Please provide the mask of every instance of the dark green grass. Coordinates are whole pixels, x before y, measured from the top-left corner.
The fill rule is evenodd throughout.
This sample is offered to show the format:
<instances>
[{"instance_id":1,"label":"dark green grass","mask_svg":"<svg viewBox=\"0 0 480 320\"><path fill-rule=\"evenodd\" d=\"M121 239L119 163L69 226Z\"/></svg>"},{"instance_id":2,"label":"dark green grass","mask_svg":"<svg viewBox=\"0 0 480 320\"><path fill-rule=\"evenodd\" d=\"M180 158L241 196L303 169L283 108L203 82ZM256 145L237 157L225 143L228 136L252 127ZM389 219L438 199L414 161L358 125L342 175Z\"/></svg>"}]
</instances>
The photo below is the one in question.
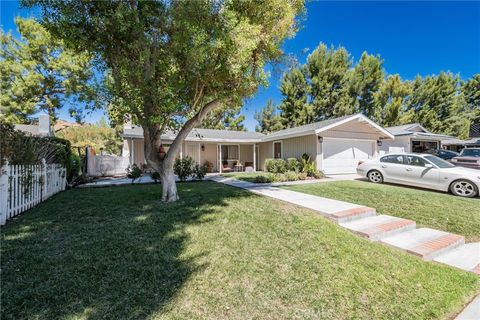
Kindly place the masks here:
<instances>
[{"instance_id":1,"label":"dark green grass","mask_svg":"<svg viewBox=\"0 0 480 320\"><path fill-rule=\"evenodd\" d=\"M159 202L160 185L140 185L110 188L78 189L61 193L4 227L2 231L1 281L2 319L214 319L278 319L282 318L349 319L447 319L457 312L479 289L478 278L472 274L421 260L378 244L371 243L351 234L310 211L211 182L179 184L181 201L166 205Z\"/></svg>"},{"instance_id":2,"label":"dark green grass","mask_svg":"<svg viewBox=\"0 0 480 320\"><path fill-rule=\"evenodd\" d=\"M270 173L266 172L253 172L249 173L245 172L233 172L231 173L222 173L222 176L227 177L233 178L249 182L256 182L256 177L259 176L266 176Z\"/></svg>"},{"instance_id":3,"label":"dark green grass","mask_svg":"<svg viewBox=\"0 0 480 320\"><path fill-rule=\"evenodd\" d=\"M468 242L480 241L480 199L466 199L454 196L450 194L401 186L382 184L377 184L361 181L340 181L333 182L291 186L285 187L287 189L324 197L351 202L376 208L377 212L414 220L419 227L428 227L463 235Z\"/></svg>"}]
</instances>

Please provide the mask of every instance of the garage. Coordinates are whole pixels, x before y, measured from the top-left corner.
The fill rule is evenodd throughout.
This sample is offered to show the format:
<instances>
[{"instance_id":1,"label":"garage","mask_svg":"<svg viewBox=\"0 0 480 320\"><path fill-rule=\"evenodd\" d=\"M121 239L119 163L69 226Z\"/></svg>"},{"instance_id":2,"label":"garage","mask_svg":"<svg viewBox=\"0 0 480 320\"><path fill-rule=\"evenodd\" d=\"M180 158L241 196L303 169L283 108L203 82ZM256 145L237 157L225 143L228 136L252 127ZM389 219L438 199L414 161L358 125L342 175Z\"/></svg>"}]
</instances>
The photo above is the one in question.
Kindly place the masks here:
<instances>
[{"instance_id":1,"label":"garage","mask_svg":"<svg viewBox=\"0 0 480 320\"><path fill-rule=\"evenodd\" d=\"M374 154L375 146L376 141L370 140L358 140L334 138L325 138L322 145L323 151L323 171L327 174L334 174L355 173L359 161L367 160L372 158Z\"/></svg>"}]
</instances>

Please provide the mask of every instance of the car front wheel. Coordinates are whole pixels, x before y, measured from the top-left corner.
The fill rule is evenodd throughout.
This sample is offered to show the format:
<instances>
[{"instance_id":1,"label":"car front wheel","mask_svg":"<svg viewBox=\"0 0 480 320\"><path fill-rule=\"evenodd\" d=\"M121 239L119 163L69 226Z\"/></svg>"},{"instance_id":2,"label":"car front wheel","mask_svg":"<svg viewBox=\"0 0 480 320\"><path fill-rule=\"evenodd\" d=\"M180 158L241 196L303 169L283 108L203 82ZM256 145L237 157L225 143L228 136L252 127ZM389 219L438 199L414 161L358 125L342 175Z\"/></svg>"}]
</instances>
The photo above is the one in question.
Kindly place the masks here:
<instances>
[{"instance_id":1,"label":"car front wheel","mask_svg":"<svg viewBox=\"0 0 480 320\"><path fill-rule=\"evenodd\" d=\"M458 180L454 182L450 185L450 190L453 194L457 196L470 198L474 197L478 194L478 190L475 184L467 180Z\"/></svg>"},{"instance_id":2,"label":"car front wheel","mask_svg":"<svg viewBox=\"0 0 480 320\"><path fill-rule=\"evenodd\" d=\"M368 178L370 182L375 183L382 183L383 181L383 177L381 173L380 172L376 170L371 170L373 171L368 172Z\"/></svg>"}]
</instances>

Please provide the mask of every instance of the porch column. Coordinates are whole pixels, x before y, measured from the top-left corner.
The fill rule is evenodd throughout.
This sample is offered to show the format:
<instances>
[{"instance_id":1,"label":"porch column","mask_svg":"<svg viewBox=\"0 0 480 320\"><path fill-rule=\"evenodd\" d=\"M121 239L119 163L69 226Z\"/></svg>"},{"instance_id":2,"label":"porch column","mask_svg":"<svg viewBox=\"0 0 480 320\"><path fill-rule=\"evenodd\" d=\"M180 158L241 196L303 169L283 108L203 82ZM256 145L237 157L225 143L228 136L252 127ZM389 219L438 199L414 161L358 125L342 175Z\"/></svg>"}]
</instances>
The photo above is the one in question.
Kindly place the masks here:
<instances>
[{"instance_id":1,"label":"porch column","mask_svg":"<svg viewBox=\"0 0 480 320\"><path fill-rule=\"evenodd\" d=\"M131 139L131 159L130 164L133 165L134 163L134 139Z\"/></svg>"},{"instance_id":2,"label":"porch column","mask_svg":"<svg viewBox=\"0 0 480 320\"><path fill-rule=\"evenodd\" d=\"M254 142L253 147L253 169L255 173L257 171L256 166L256 145Z\"/></svg>"},{"instance_id":3,"label":"porch column","mask_svg":"<svg viewBox=\"0 0 480 320\"><path fill-rule=\"evenodd\" d=\"M223 166L221 159L222 159L222 145L220 144L218 145L219 149L219 160L218 158L219 164L219 172L221 175Z\"/></svg>"}]
</instances>

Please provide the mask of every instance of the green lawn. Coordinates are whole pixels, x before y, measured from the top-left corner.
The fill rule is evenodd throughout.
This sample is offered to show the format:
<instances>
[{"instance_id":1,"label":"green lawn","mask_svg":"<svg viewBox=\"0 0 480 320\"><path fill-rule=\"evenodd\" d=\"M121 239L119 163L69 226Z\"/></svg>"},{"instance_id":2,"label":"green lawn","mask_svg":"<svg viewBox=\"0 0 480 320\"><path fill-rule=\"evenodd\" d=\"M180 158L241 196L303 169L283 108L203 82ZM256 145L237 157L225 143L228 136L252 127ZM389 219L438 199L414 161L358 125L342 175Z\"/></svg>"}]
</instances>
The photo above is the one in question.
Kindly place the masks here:
<instances>
[{"instance_id":1,"label":"green lawn","mask_svg":"<svg viewBox=\"0 0 480 320\"><path fill-rule=\"evenodd\" d=\"M412 188L384 184L380 185L362 181L340 181L334 182L292 186L284 187L287 189L324 197L351 202L376 208L379 213L411 219L417 222L417 227L429 227L454 233L464 235L468 242L480 241L480 199L467 199L456 197L450 194Z\"/></svg>"},{"instance_id":2,"label":"green lawn","mask_svg":"<svg viewBox=\"0 0 480 320\"><path fill-rule=\"evenodd\" d=\"M1 264L1 311L3 319L207 319L251 319L307 318L325 319L448 319L480 290L478 278L472 274L421 260L385 246L363 240L310 211L212 182L179 184L181 201L166 205L159 202L160 185L140 185L108 188L76 189L61 193L10 223L2 229Z\"/></svg>"},{"instance_id":3,"label":"green lawn","mask_svg":"<svg viewBox=\"0 0 480 320\"><path fill-rule=\"evenodd\" d=\"M261 172L253 172L249 173L245 172L238 172L226 173L222 173L222 176L227 177L234 178L240 180L251 182L255 182L255 178L258 176L264 176L268 175L268 172L264 172L260 171Z\"/></svg>"}]
</instances>

